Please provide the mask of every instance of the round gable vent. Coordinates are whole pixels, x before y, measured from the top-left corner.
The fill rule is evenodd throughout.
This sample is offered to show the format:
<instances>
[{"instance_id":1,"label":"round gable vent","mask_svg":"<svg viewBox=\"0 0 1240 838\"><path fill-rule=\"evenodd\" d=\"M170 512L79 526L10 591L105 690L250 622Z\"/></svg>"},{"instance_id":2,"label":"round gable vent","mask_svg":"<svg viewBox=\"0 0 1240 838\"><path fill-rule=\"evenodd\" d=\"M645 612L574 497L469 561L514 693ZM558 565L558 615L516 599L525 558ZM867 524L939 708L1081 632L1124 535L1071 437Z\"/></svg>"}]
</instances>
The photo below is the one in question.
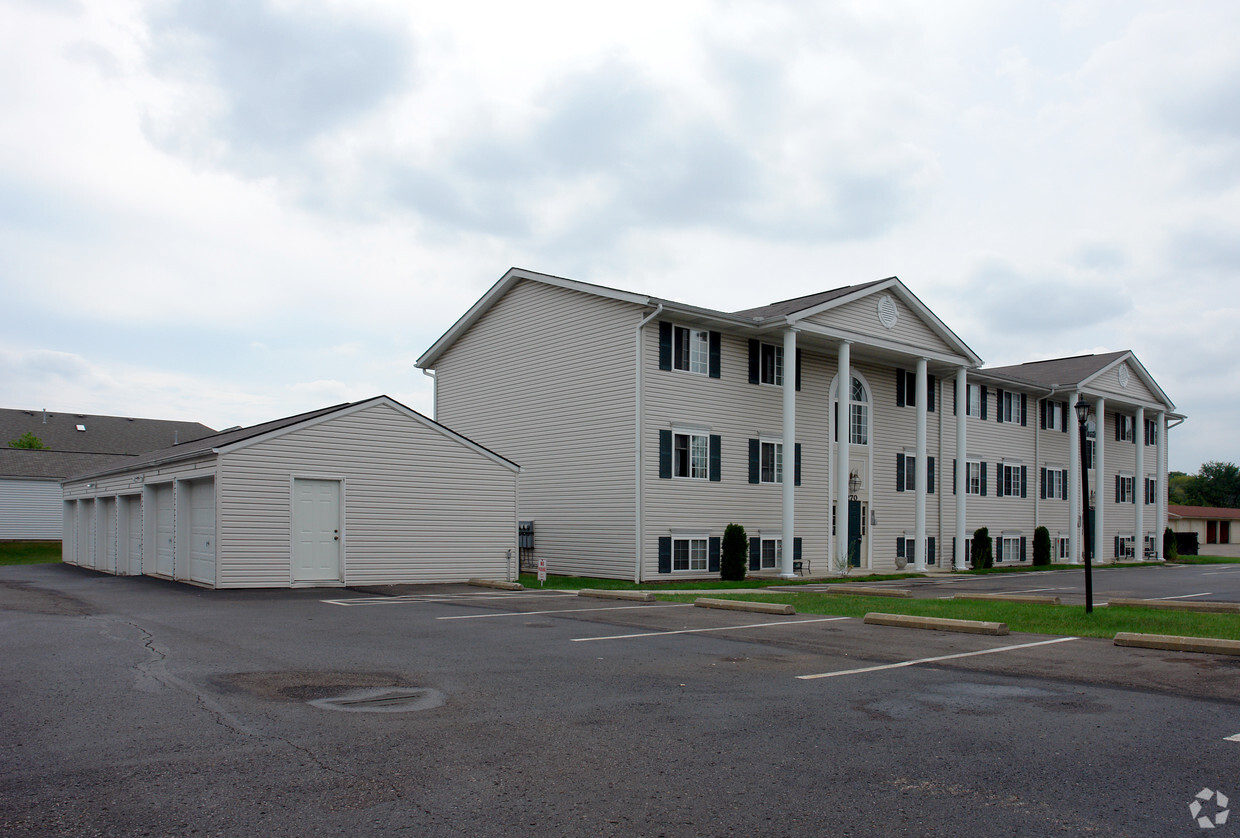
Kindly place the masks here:
<instances>
[{"instance_id":1,"label":"round gable vent","mask_svg":"<svg viewBox=\"0 0 1240 838\"><path fill-rule=\"evenodd\" d=\"M894 327L898 320L899 313L894 300L890 295L883 295L879 300L877 306L877 312L879 321L885 328L890 329Z\"/></svg>"},{"instance_id":2,"label":"round gable vent","mask_svg":"<svg viewBox=\"0 0 1240 838\"><path fill-rule=\"evenodd\" d=\"M1121 363L1117 370L1118 383L1124 388L1128 386L1130 379L1130 374L1129 369L1126 363Z\"/></svg>"}]
</instances>

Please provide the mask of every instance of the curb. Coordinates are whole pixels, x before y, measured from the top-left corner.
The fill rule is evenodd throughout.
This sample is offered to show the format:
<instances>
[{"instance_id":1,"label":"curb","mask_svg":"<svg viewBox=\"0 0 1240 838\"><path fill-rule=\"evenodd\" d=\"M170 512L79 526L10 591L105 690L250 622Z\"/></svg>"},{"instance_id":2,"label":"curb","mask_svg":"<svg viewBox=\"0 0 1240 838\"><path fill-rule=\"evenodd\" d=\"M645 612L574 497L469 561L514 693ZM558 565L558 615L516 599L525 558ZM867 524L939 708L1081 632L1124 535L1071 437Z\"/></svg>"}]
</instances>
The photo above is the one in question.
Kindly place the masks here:
<instances>
[{"instance_id":1,"label":"curb","mask_svg":"<svg viewBox=\"0 0 1240 838\"><path fill-rule=\"evenodd\" d=\"M838 585L833 585L828 592L834 594L846 594L864 596L873 596L899 598L912 598L911 592L899 589L866 587Z\"/></svg>"},{"instance_id":2,"label":"curb","mask_svg":"<svg viewBox=\"0 0 1240 838\"><path fill-rule=\"evenodd\" d=\"M920 629L924 629L999 636L1010 634L1007 625L1003 623L946 618L941 618L871 612L865 615L863 622L867 624Z\"/></svg>"},{"instance_id":3,"label":"curb","mask_svg":"<svg viewBox=\"0 0 1240 838\"><path fill-rule=\"evenodd\" d=\"M789 604L703 598L699 598L694 601L694 605L700 607L783 615L792 615L796 613L795 608Z\"/></svg>"},{"instance_id":4,"label":"curb","mask_svg":"<svg viewBox=\"0 0 1240 838\"><path fill-rule=\"evenodd\" d=\"M469 579L468 584L479 587L495 588L503 590L516 591L524 590L524 586L521 583L498 580L476 579Z\"/></svg>"},{"instance_id":5,"label":"curb","mask_svg":"<svg viewBox=\"0 0 1240 838\"><path fill-rule=\"evenodd\" d=\"M590 589L579 589L577 596L582 597L587 597L645 602L653 602L657 600L652 592L625 590Z\"/></svg>"},{"instance_id":6,"label":"curb","mask_svg":"<svg viewBox=\"0 0 1240 838\"><path fill-rule=\"evenodd\" d=\"M1056 596L1009 595L977 593L978 594L959 594L953 595L952 599L962 601L998 601L1020 603L1031 603L1053 605L1060 605L1060 598Z\"/></svg>"},{"instance_id":7,"label":"curb","mask_svg":"<svg viewBox=\"0 0 1240 838\"><path fill-rule=\"evenodd\" d=\"M1114 645L1185 652L1213 654L1240 655L1240 641L1220 639L1119 632L1114 636Z\"/></svg>"},{"instance_id":8,"label":"curb","mask_svg":"<svg viewBox=\"0 0 1240 838\"><path fill-rule=\"evenodd\" d=\"M1240 603L1224 602L1194 602L1148 599L1134 599L1118 598L1109 600L1108 606L1133 607L1143 607L1163 610L1186 611L1205 613L1226 613L1235 614L1240 613Z\"/></svg>"}]
</instances>

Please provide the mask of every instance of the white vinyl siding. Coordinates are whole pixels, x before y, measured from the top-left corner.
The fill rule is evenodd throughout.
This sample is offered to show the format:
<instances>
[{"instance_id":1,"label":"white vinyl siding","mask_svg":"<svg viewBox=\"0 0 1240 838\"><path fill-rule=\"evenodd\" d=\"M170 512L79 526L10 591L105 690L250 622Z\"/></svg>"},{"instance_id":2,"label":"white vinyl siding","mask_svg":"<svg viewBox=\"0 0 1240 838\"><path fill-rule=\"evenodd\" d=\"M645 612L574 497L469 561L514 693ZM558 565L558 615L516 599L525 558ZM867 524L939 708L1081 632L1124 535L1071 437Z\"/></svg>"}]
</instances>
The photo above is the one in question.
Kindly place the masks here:
<instances>
[{"instance_id":1,"label":"white vinyl siding","mask_svg":"<svg viewBox=\"0 0 1240 838\"><path fill-rule=\"evenodd\" d=\"M941 355L958 355L958 348L949 345L922 320L920 316L895 295L890 295L895 303L898 318L895 326L889 330L883 327L878 318L877 308L879 301L887 292L878 290L857 300L806 318L806 322L861 334L869 334L882 339L898 342L908 346Z\"/></svg>"},{"instance_id":2,"label":"white vinyl siding","mask_svg":"<svg viewBox=\"0 0 1240 838\"><path fill-rule=\"evenodd\" d=\"M62 495L59 481L0 478L0 540L56 540L62 538Z\"/></svg>"}]
</instances>

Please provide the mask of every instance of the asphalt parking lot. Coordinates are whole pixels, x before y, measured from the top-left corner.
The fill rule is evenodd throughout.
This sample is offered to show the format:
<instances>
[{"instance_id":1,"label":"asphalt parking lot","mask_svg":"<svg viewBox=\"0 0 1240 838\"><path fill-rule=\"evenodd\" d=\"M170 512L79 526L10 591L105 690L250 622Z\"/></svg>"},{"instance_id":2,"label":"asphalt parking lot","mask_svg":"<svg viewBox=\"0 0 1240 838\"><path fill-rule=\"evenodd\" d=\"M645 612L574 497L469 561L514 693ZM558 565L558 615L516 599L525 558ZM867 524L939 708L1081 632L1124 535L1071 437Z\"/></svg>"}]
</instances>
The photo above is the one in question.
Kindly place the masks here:
<instances>
[{"instance_id":1,"label":"asphalt parking lot","mask_svg":"<svg viewBox=\"0 0 1240 838\"><path fill-rule=\"evenodd\" d=\"M441 585L394 598L347 590L209 592L146 578L119 578L55 565L0 568L1 705L7 742L0 760L0 832L6 835L983 835L1200 835L1189 805L1203 789L1240 794L1240 659L1121 648L1104 641L1025 635L983 637L868 626L855 619L741 614L662 603L635 605L540 591L508 593ZM1187 585L1216 578L1150 567ZM1109 569L1117 589L1144 585ZM1223 811L1212 797L1199 816L1217 817Z\"/></svg>"}]
</instances>

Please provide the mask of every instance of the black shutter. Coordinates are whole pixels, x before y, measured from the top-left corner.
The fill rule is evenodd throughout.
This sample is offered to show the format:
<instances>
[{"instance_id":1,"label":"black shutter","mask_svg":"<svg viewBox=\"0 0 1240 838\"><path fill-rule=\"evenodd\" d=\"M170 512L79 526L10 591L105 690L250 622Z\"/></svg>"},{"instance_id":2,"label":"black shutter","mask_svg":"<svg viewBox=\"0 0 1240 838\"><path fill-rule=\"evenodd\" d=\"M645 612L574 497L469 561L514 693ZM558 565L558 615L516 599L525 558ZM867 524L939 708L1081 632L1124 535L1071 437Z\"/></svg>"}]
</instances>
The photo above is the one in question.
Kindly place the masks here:
<instances>
[{"instance_id":1,"label":"black shutter","mask_svg":"<svg viewBox=\"0 0 1240 838\"><path fill-rule=\"evenodd\" d=\"M721 436L713 434L709 436L709 480L715 482L721 482Z\"/></svg>"},{"instance_id":2,"label":"black shutter","mask_svg":"<svg viewBox=\"0 0 1240 838\"><path fill-rule=\"evenodd\" d=\"M996 421L1000 423L1004 422L1003 413L1004 391L1001 389L997 389L997 412Z\"/></svg>"},{"instance_id":3,"label":"black shutter","mask_svg":"<svg viewBox=\"0 0 1240 838\"><path fill-rule=\"evenodd\" d=\"M1115 477L1115 502L1118 503L1120 502L1120 478L1118 474Z\"/></svg>"},{"instance_id":4,"label":"black shutter","mask_svg":"<svg viewBox=\"0 0 1240 838\"><path fill-rule=\"evenodd\" d=\"M935 491L935 457L928 457L927 462L927 493L933 494Z\"/></svg>"},{"instance_id":5,"label":"black shutter","mask_svg":"<svg viewBox=\"0 0 1240 838\"><path fill-rule=\"evenodd\" d=\"M795 390L800 391L802 387L802 350L797 347L795 355Z\"/></svg>"},{"instance_id":6,"label":"black shutter","mask_svg":"<svg viewBox=\"0 0 1240 838\"><path fill-rule=\"evenodd\" d=\"M982 385L980 399L981 409L981 419L985 421L988 417L988 388Z\"/></svg>"},{"instance_id":7,"label":"black shutter","mask_svg":"<svg viewBox=\"0 0 1240 838\"><path fill-rule=\"evenodd\" d=\"M1120 538L1118 535L1114 537L1114 558L1119 559L1120 557Z\"/></svg>"},{"instance_id":8,"label":"black shutter","mask_svg":"<svg viewBox=\"0 0 1240 838\"><path fill-rule=\"evenodd\" d=\"M721 334L716 331L709 331L709 367L708 369L709 377L717 379L721 378Z\"/></svg>"},{"instance_id":9,"label":"black shutter","mask_svg":"<svg viewBox=\"0 0 1240 838\"><path fill-rule=\"evenodd\" d=\"M906 375L905 371L901 369L896 369L896 393L897 407L903 407L906 403L906 396L905 389Z\"/></svg>"},{"instance_id":10,"label":"black shutter","mask_svg":"<svg viewBox=\"0 0 1240 838\"><path fill-rule=\"evenodd\" d=\"M760 384L760 344L758 340L754 339L749 339L748 344L748 357L749 383L754 384Z\"/></svg>"},{"instance_id":11,"label":"black shutter","mask_svg":"<svg viewBox=\"0 0 1240 838\"><path fill-rule=\"evenodd\" d=\"M905 455L902 453L897 453L896 478L896 492L905 492Z\"/></svg>"},{"instance_id":12,"label":"black shutter","mask_svg":"<svg viewBox=\"0 0 1240 838\"><path fill-rule=\"evenodd\" d=\"M1047 427L1047 412L1048 408L1051 403L1049 401L1039 400L1040 429L1045 430Z\"/></svg>"},{"instance_id":13,"label":"black shutter","mask_svg":"<svg viewBox=\"0 0 1240 838\"><path fill-rule=\"evenodd\" d=\"M980 495L983 497L987 496L987 463L981 461L980 468L980 480L981 484L980 489Z\"/></svg>"},{"instance_id":14,"label":"black shutter","mask_svg":"<svg viewBox=\"0 0 1240 838\"><path fill-rule=\"evenodd\" d=\"M664 370L671 370L672 366L672 355L673 325L668 322L659 322L659 369Z\"/></svg>"},{"instance_id":15,"label":"black shutter","mask_svg":"<svg viewBox=\"0 0 1240 838\"><path fill-rule=\"evenodd\" d=\"M793 542L793 558L794 562L802 562L802 537L794 537Z\"/></svg>"},{"instance_id":16,"label":"black shutter","mask_svg":"<svg viewBox=\"0 0 1240 838\"><path fill-rule=\"evenodd\" d=\"M1003 483L1004 473L1003 463L996 463L996 497L1000 497L1004 496L1004 487Z\"/></svg>"},{"instance_id":17,"label":"black shutter","mask_svg":"<svg viewBox=\"0 0 1240 838\"><path fill-rule=\"evenodd\" d=\"M1047 499L1047 478L1048 470L1043 466L1040 471L1040 499Z\"/></svg>"},{"instance_id":18,"label":"black shutter","mask_svg":"<svg viewBox=\"0 0 1240 838\"><path fill-rule=\"evenodd\" d=\"M1027 498L1027 467L1023 465L1020 468L1020 494L1021 498Z\"/></svg>"},{"instance_id":19,"label":"black shutter","mask_svg":"<svg viewBox=\"0 0 1240 838\"><path fill-rule=\"evenodd\" d=\"M754 537L749 538L749 570L753 571L757 571L761 569L761 543L760 538Z\"/></svg>"},{"instance_id":20,"label":"black shutter","mask_svg":"<svg viewBox=\"0 0 1240 838\"><path fill-rule=\"evenodd\" d=\"M1120 415L1115 413L1115 420L1114 424L1115 432L1115 441L1121 441L1120 420Z\"/></svg>"},{"instance_id":21,"label":"black shutter","mask_svg":"<svg viewBox=\"0 0 1240 838\"><path fill-rule=\"evenodd\" d=\"M801 467L802 461L802 446L799 442L794 444L794 486L800 486L802 481L802 471Z\"/></svg>"},{"instance_id":22,"label":"black shutter","mask_svg":"<svg viewBox=\"0 0 1240 838\"><path fill-rule=\"evenodd\" d=\"M668 479L672 477L672 430L662 429L659 432L659 477L662 479Z\"/></svg>"},{"instance_id":23,"label":"black shutter","mask_svg":"<svg viewBox=\"0 0 1240 838\"><path fill-rule=\"evenodd\" d=\"M997 562L1003 562L1003 546L1004 540L1001 534L996 540L996 550L995 557Z\"/></svg>"},{"instance_id":24,"label":"black shutter","mask_svg":"<svg viewBox=\"0 0 1240 838\"><path fill-rule=\"evenodd\" d=\"M1021 562L1027 561L1027 538L1024 536L1020 536L1020 554L1019 558Z\"/></svg>"},{"instance_id":25,"label":"black shutter","mask_svg":"<svg viewBox=\"0 0 1240 838\"><path fill-rule=\"evenodd\" d=\"M958 459L954 457L952 462L953 466L952 493L957 495L958 469Z\"/></svg>"},{"instance_id":26,"label":"black shutter","mask_svg":"<svg viewBox=\"0 0 1240 838\"><path fill-rule=\"evenodd\" d=\"M928 412L935 412L936 408L936 396L937 380L935 376L929 374L927 381L927 391L928 395L927 400L927 408Z\"/></svg>"},{"instance_id":27,"label":"black shutter","mask_svg":"<svg viewBox=\"0 0 1240 838\"><path fill-rule=\"evenodd\" d=\"M1060 402L1061 414L1061 431L1066 433L1068 431L1069 405L1067 401Z\"/></svg>"},{"instance_id":28,"label":"black shutter","mask_svg":"<svg viewBox=\"0 0 1240 838\"><path fill-rule=\"evenodd\" d=\"M715 573L719 572L720 566L720 555L721 539L718 537L710 537L708 540L708 572Z\"/></svg>"},{"instance_id":29,"label":"black shutter","mask_svg":"<svg viewBox=\"0 0 1240 838\"><path fill-rule=\"evenodd\" d=\"M958 393L958 382L953 378L952 405L953 415L957 415L958 411L957 409Z\"/></svg>"},{"instance_id":30,"label":"black shutter","mask_svg":"<svg viewBox=\"0 0 1240 838\"><path fill-rule=\"evenodd\" d=\"M905 554L905 540L903 536L897 537L896 544L896 558L904 558Z\"/></svg>"},{"instance_id":31,"label":"black shutter","mask_svg":"<svg viewBox=\"0 0 1240 838\"><path fill-rule=\"evenodd\" d=\"M927 540L927 564L936 564L936 552L935 537L930 535Z\"/></svg>"},{"instance_id":32,"label":"black shutter","mask_svg":"<svg viewBox=\"0 0 1240 838\"><path fill-rule=\"evenodd\" d=\"M748 445L749 451L749 467L748 482L752 484L756 484L760 482L760 443L758 439L749 439Z\"/></svg>"},{"instance_id":33,"label":"black shutter","mask_svg":"<svg viewBox=\"0 0 1240 838\"><path fill-rule=\"evenodd\" d=\"M1023 426L1027 426L1027 397L1025 393L1020 393L1020 424Z\"/></svg>"},{"instance_id":34,"label":"black shutter","mask_svg":"<svg viewBox=\"0 0 1240 838\"><path fill-rule=\"evenodd\" d=\"M672 539L669 537L658 537L658 572L662 574L671 573L672 557Z\"/></svg>"}]
</instances>

